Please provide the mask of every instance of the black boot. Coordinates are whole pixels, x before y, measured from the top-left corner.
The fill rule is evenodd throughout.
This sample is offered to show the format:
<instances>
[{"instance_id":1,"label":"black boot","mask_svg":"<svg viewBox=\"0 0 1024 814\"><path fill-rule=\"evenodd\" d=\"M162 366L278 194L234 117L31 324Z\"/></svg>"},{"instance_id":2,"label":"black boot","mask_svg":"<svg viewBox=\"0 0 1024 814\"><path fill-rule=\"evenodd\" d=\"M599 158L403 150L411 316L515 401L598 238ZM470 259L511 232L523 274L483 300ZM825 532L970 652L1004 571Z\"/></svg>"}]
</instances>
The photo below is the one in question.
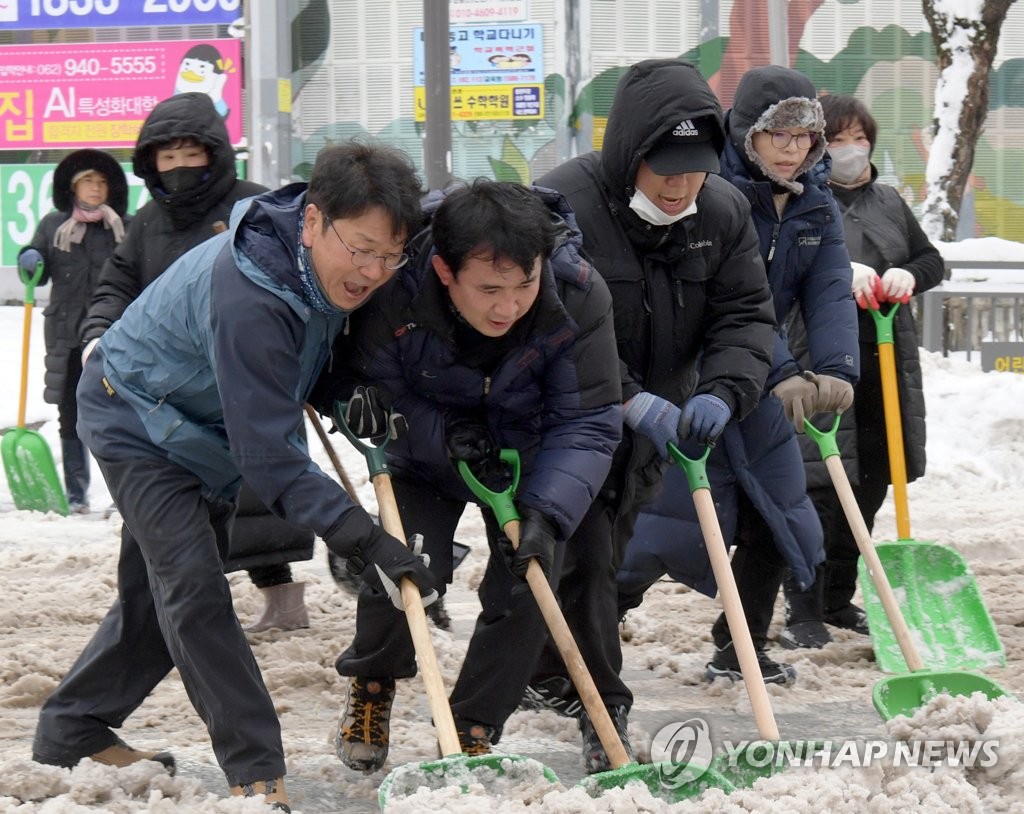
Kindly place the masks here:
<instances>
[{"instance_id":1,"label":"black boot","mask_svg":"<svg viewBox=\"0 0 1024 814\"><path fill-rule=\"evenodd\" d=\"M90 481L88 461L84 444L77 438L62 438L61 443L64 479L67 492L69 510L73 513L87 513L89 509L87 495Z\"/></svg>"},{"instance_id":2,"label":"black boot","mask_svg":"<svg viewBox=\"0 0 1024 814\"><path fill-rule=\"evenodd\" d=\"M824 624L825 566L819 565L816 569L815 582L805 590L801 591L790 570L783 583L786 602L786 623L778 639L780 645L789 648L805 648L818 649L833 640Z\"/></svg>"},{"instance_id":3,"label":"black boot","mask_svg":"<svg viewBox=\"0 0 1024 814\"><path fill-rule=\"evenodd\" d=\"M869 634L866 614L861 608L850 603L856 589L857 571L857 560L829 560L826 564L826 588L824 598L824 621L833 626L851 630L865 635Z\"/></svg>"},{"instance_id":4,"label":"black boot","mask_svg":"<svg viewBox=\"0 0 1024 814\"><path fill-rule=\"evenodd\" d=\"M796 674L791 665L774 661L767 654L768 632L785 568L780 562L751 551L749 545L739 545L732 559L732 568L745 617L764 680L769 683L787 684L795 679ZM712 635L716 649L712 661L708 663L705 676L708 681L724 676L738 681L741 676L727 621L723 612L712 626Z\"/></svg>"}]
</instances>

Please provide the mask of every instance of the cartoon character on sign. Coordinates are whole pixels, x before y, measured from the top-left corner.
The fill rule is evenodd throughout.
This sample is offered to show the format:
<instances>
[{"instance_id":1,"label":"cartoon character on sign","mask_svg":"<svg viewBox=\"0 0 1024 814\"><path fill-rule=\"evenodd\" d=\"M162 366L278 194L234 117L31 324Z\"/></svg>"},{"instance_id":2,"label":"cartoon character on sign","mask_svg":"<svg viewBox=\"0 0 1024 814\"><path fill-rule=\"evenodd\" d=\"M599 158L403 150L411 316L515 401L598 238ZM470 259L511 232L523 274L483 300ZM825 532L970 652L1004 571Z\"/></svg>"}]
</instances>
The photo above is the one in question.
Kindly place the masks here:
<instances>
[{"instance_id":1,"label":"cartoon character on sign","mask_svg":"<svg viewBox=\"0 0 1024 814\"><path fill-rule=\"evenodd\" d=\"M206 93L212 100L218 113L223 117L227 117L229 109L224 99L224 89L230 73L235 73L235 68L231 59L224 60L216 47L205 43L194 46L188 50L182 60L177 72L175 82L175 94L191 92Z\"/></svg>"}]
</instances>

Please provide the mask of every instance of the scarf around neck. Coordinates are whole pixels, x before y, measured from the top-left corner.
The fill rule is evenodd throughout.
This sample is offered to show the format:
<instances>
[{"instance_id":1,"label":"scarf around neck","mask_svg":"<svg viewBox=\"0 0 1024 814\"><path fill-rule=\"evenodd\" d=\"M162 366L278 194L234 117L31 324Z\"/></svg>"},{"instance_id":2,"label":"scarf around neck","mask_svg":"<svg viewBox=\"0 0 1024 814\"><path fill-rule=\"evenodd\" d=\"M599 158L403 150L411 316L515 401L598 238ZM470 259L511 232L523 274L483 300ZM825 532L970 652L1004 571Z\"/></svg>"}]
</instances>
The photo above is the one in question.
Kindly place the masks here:
<instances>
[{"instance_id":1,"label":"scarf around neck","mask_svg":"<svg viewBox=\"0 0 1024 814\"><path fill-rule=\"evenodd\" d=\"M84 238L89 223L104 222L104 228L113 231L115 243L120 243L123 239L125 232L123 221L111 207L105 204L94 206L82 203L76 198L70 217L59 226L54 235L54 246L61 251L70 252L72 244L80 244Z\"/></svg>"}]
</instances>

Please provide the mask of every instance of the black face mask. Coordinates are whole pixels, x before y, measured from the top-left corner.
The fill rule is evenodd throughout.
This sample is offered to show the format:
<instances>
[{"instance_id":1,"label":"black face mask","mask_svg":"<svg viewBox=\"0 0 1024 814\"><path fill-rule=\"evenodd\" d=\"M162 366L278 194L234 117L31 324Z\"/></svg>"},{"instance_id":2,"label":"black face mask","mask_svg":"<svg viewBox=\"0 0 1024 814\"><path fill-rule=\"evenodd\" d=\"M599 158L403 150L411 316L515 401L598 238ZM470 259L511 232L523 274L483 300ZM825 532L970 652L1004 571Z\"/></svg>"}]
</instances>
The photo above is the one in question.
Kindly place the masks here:
<instances>
[{"instance_id":1,"label":"black face mask","mask_svg":"<svg viewBox=\"0 0 1024 814\"><path fill-rule=\"evenodd\" d=\"M204 165L199 167L178 167L168 171L159 173L160 182L163 189L169 194L175 194L193 189L201 185L209 177L209 167Z\"/></svg>"}]
</instances>

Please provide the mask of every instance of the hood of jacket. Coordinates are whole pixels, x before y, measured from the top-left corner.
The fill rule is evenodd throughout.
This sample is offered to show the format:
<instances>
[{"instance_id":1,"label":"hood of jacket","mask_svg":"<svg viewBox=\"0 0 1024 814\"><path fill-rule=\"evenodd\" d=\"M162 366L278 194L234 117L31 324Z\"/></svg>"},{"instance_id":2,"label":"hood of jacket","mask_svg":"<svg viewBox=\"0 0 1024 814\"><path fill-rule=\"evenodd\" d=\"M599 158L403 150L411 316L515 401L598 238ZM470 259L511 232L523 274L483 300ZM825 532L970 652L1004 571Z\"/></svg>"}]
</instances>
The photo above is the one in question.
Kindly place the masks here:
<instances>
[{"instance_id":1,"label":"hood of jacket","mask_svg":"<svg viewBox=\"0 0 1024 814\"><path fill-rule=\"evenodd\" d=\"M239 262L239 266L253 278L252 268L259 270L255 281L265 287L282 293L289 292L284 298L301 314L309 304L305 300L299 274L298 253L301 220L305 207L307 182L296 182L235 204L230 217L230 228L234 233L233 248L236 258L242 254L249 262ZM245 229L238 228L244 219Z\"/></svg>"},{"instance_id":2,"label":"hood of jacket","mask_svg":"<svg viewBox=\"0 0 1024 814\"><path fill-rule=\"evenodd\" d=\"M181 229L200 221L211 208L226 195L236 181L235 156L224 120L214 107L212 100L206 94L193 92L175 95L161 102L153 108L142 127L133 156L134 174L143 179L154 200L166 210L176 228ZM158 146L180 139L194 139L206 147L210 158L207 178L196 187L173 194L163 191L156 165L155 153Z\"/></svg>"},{"instance_id":3,"label":"hood of jacket","mask_svg":"<svg viewBox=\"0 0 1024 814\"><path fill-rule=\"evenodd\" d=\"M52 196L54 207L60 212L70 212L74 204L71 182L75 175L86 170L94 170L103 174L108 182L108 198L106 203L121 217L125 216L127 209L127 182L125 174L117 160L108 153L95 149L88 148L73 151L59 163L54 171Z\"/></svg>"},{"instance_id":4,"label":"hood of jacket","mask_svg":"<svg viewBox=\"0 0 1024 814\"><path fill-rule=\"evenodd\" d=\"M826 149L824 136L825 118L813 83L800 72L779 66L765 66L747 71L741 79L734 95L733 106L725 119L729 140L755 180L768 180L782 189L800 195L804 188L798 178L821 161ZM785 179L774 175L767 170L753 146L752 139L756 132L787 129L800 126L819 135L792 179Z\"/></svg>"},{"instance_id":5,"label":"hood of jacket","mask_svg":"<svg viewBox=\"0 0 1024 814\"><path fill-rule=\"evenodd\" d=\"M642 159L660 138L677 126L682 120L703 117L712 117L720 130L713 137L714 148L720 153L724 143L725 133L721 105L705 79L692 64L675 59L654 59L640 62L630 67L619 81L609 114L600 159L604 182L610 195L623 205L628 204L635 191L634 182Z\"/></svg>"}]
</instances>

